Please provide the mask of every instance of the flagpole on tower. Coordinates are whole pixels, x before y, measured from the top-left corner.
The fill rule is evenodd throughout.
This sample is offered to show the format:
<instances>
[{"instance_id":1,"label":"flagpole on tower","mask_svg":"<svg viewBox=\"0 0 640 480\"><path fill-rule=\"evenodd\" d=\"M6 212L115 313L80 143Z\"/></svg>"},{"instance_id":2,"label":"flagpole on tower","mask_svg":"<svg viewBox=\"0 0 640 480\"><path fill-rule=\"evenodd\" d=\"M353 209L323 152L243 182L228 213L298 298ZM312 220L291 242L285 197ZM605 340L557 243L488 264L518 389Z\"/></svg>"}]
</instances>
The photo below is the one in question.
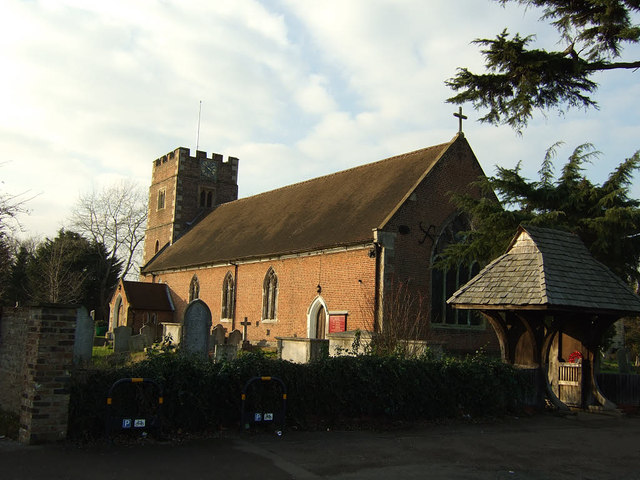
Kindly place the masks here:
<instances>
[{"instance_id":1,"label":"flagpole on tower","mask_svg":"<svg viewBox=\"0 0 640 480\"><path fill-rule=\"evenodd\" d=\"M199 140L200 130L201 116L202 102L200 99L199 103L199 107L198 122L197 131L196 148L196 152L199 148Z\"/></svg>"}]
</instances>

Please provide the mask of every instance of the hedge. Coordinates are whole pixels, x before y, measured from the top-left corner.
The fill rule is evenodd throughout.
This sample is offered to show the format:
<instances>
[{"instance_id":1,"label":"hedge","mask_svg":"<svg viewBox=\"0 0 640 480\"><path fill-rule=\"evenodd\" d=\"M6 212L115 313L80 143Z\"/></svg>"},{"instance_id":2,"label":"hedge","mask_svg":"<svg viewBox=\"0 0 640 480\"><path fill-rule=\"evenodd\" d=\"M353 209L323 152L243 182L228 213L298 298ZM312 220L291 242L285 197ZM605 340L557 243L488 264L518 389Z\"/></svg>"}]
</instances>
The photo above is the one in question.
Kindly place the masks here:
<instances>
[{"instance_id":1,"label":"hedge","mask_svg":"<svg viewBox=\"0 0 640 480\"><path fill-rule=\"evenodd\" d=\"M241 391L247 380L255 376L277 376L283 380L288 389L287 412L287 425L307 429L348 424L355 421L426 420L464 416L499 416L519 409L526 392L526 383L514 367L496 360L477 356L463 359L447 358L443 359L384 357L370 355L331 357L308 364L296 364L280 360L268 359L259 354L251 353L229 362L217 363L177 354L163 354L129 366L75 374L69 387L71 392L69 431L70 438L84 438L104 435L107 391L117 379L129 377L144 377L154 379L164 387L163 427L166 432L204 432L237 425L240 417Z\"/></svg>"}]
</instances>

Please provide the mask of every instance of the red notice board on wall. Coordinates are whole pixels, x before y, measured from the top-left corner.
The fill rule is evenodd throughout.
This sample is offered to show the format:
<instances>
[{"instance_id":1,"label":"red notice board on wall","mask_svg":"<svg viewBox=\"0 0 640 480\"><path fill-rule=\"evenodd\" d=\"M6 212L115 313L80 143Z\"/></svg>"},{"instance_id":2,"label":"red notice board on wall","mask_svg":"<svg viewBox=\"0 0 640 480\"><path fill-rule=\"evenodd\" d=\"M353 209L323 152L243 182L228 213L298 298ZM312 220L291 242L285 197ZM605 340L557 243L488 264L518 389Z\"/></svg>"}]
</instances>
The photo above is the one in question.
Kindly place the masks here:
<instances>
[{"instance_id":1,"label":"red notice board on wall","mask_svg":"<svg viewBox=\"0 0 640 480\"><path fill-rule=\"evenodd\" d=\"M346 323L347 315L346 313L334 314L329 313L329 333L343 332L346 331Z\"/></svg>"}]
</instances>

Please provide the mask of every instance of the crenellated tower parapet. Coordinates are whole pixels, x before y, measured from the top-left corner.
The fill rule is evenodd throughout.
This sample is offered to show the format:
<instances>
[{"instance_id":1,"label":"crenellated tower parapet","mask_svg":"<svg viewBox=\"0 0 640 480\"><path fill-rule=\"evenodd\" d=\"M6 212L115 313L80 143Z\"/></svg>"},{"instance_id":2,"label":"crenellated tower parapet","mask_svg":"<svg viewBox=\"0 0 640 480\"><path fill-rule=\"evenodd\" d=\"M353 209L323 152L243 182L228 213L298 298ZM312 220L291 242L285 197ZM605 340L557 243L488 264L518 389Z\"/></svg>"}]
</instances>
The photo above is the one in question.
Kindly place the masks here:
<instances>
[{"instance_id":1,"label":"crenellated tower parapet","mask_svg":"<svg viewBox=\"0 0 640 480\"><path fill-rule=\"evenodd\" d=\"M173 243L190 228L218 205L235 200L238 196L238 158L229 156L226 160L221 154L213 153L209 158L206 152L197 150L192 157L189 149L182 146L153 161L151 183L149 190L148 219L145 240L143 264L147 263L155 254L167 244Z\"/></svg>"}]
</instances>

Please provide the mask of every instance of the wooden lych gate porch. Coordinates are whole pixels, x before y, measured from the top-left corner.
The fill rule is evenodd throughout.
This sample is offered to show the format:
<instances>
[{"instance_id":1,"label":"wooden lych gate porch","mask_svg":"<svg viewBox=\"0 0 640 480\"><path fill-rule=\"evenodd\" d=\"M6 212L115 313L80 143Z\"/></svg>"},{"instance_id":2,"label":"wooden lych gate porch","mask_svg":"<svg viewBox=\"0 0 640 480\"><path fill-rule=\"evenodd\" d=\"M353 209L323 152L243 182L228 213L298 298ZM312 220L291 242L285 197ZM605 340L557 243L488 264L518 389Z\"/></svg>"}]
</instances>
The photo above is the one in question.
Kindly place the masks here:
<instances>
[{"instance_id":1,"label":"wooden lych gate porch","mask_svg":"<svg viewBox=\"0 0 640 480\"><path fill-rule=\"evenodd\" d=\"M560 231L535 227L520 227L506 253L492 262L475 277L454 294L448 301L454 308L479 310L492 325L499 341L503 360L531 371L531 377L535 387L530 403L541 406L546 398L559 408L614 409L615 405L601 393L596 377L600 358L599 350L604 332L621 317L640 314L640 298L606 267L593 258L577 236Z\"/></svg>"}]
</instances>

